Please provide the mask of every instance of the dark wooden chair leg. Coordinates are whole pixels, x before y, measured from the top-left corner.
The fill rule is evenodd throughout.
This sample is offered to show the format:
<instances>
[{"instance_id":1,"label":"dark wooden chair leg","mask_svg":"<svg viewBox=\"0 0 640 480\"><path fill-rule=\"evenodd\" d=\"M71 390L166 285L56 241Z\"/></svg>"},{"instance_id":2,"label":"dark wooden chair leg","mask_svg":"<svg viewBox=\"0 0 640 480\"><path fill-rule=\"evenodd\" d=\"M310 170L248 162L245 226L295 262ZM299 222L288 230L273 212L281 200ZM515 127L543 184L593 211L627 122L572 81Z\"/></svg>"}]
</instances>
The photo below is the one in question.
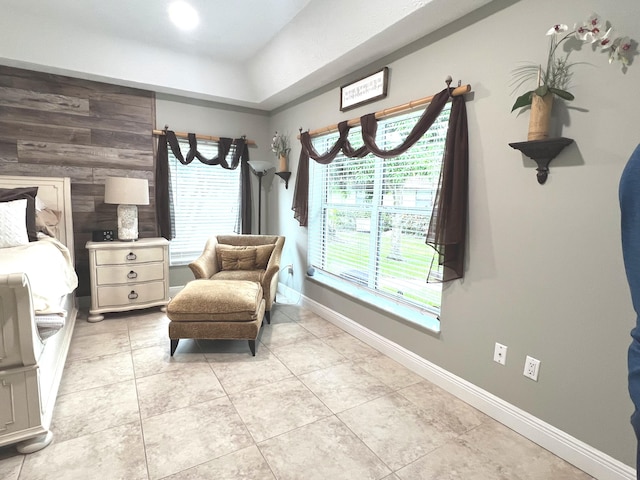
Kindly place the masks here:
<instances>
[{"instance_id":1,"label":"dark wooden chair leg","mask_svg":"<svg viewBox=\"0 0 640 480\"><path fill-rule=\"evenodd\" d=\"M170 355L173 356L175 351L176 350L178 345L179 339L170 339Z\"/></svg>"},{"instance_id":2,"label":"dark wooden chair leg","mask_svg":"<svg viewBox=\"0 0 640 480\"><path fill-rule=\"evenodd\" d=\"M270 311L266 311L265 314L266 320L267 318L267 323L270 324L271 320L270 315Z\"/></svg>"},{"instance_id":3,"label":"dark wooden chair leg","mask_svg":"<svg viewBox=\"0 0 640 480\"><path fill-rule=\"evenodd\" d=\"M255 356L256 350L256 341L254 340L248 340L249 346L250 349L253 356Z\"/></svg>"}]
</instances>

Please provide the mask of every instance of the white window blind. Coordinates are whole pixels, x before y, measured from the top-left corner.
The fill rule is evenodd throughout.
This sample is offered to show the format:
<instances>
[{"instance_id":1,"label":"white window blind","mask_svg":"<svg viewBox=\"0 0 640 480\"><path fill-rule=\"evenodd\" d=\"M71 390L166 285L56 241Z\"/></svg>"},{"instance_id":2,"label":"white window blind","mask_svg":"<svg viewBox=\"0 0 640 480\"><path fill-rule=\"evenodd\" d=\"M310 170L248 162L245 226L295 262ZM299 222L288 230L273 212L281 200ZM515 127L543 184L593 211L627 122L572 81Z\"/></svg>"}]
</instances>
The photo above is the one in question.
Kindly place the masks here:
<instances>
[{"instance_id":1,"label":"white window blind","mask_svg":"<svg viewBox=\"0 0 640 480\"><path fill-rule=\"evenodd\" d=\"M205 165L196 158L188 165L181 164L169 150L170 191L173 201L172 218L175 226L174 237L170 243L170 265L185 265L199 256L202 252L208 238L213 235L233 233L236 226L240 202L240 166L234 170L225 169L218 165ZM198 140L198 151L207 158L214 158L218 152L217 143ZM189 149L187 140L179 140L181 150L185 156ZM230 163L235 148L232 147L226 160Z\"/></svg>"},{"instance_id":2,"label":"white window blind","mask_svg":"<svg viewBox=\"0 0 640 480\"><path fill-rule=\"evenodd\" d=\"M348 158L339 154L331 164L323 165L311 160L310 181L309 234L309 263L322 272L365 289L378 296L423 311L439 314L441 301L441 283L425 283L435 252L425 241L443 157L450 108L448 104L428 132L410 149L402 155L391 159L383 159L370 155L362 159ZM385 150L396 146L404 140L422 113L418 111L378 122L376 143ZM337 133L316 137L313 141L316 151L325 152L334 144L338 137ZM355 149L362 145L360 127L351 129L349 140Z\"/></svg>"}]
</instances>

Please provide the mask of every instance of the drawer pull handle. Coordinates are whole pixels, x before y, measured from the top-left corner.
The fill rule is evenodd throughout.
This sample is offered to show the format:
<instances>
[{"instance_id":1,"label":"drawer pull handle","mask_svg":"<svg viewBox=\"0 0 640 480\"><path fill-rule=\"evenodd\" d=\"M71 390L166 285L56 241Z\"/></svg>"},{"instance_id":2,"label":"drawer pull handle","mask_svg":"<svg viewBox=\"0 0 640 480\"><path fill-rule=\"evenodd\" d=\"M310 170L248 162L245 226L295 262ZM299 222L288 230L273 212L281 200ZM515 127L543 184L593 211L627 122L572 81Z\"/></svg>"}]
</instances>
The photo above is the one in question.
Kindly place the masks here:
<instances>
[{"instance_id":1,"label":"drawer pull handle","mask_svg":"<svg viewBox=\"0 0 640 480\"><path fill-rule=\"evenodd\" d=\"M137 258L136 254L135 254L132 252L130 252L126 257L127 260L136 260Z\"/></svg>"},{"instance_id":2,"label":"drawer pull handle","mask_svg":"<svg viewBox=\"0 0 640 480\"><path fill-rule=\"evenodd\" d=\"M138 298L138 294L133 290L128 294L128 298L131 300L134 300Z\"/></svg>"},{"instance_id":3,"label":"drawer pull handle","mask_svg":"<svg viewBox=\"0 0 640 480\"><path fill-rule=\"evenodd\" d=\"M127 278L129 279L133 279L137 278L138 275L137 272L136 272L132 270L127 274Z\"/></svg>"}]
</instances>

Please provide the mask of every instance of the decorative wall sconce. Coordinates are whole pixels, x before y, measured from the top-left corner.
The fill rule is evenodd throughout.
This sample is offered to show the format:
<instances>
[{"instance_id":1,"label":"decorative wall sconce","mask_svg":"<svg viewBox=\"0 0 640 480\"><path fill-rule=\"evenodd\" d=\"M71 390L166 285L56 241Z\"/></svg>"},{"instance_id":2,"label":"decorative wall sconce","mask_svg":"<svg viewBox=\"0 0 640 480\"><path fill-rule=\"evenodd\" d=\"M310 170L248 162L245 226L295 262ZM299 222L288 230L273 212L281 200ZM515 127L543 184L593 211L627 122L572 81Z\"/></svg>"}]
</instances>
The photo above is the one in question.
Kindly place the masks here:
<instances>
[{"instance_id":1,"label":"decorative wall sconce","mask_svg":"<svg viewBox=\"0 0 640 480\"><path fill-rule=\"evenodd\" d=\"M271 144L271 149L273 153L275 153L279 161L279 165L275 174L285 181L285 188L288 189L288 182L291 175L288 166L288 156L291 150L288 136L284 134L280 134L276 131Z\"/></svg>"},{"instance_id":2,"label":"decorative wall sconce","mask_svg":"<svg viewBox=\"0 0 640 480\"><path fill-rule=\"evenodd\" d=\"M538 166L537 171L538 184L545 184L549 171L549 163L568 145L573 143L573 139L562 137L556 138L512 143L508 144L513 148L522 152L522 153L536 162Z\"/></svg>"},{"instance_id":3,"label":"decorative wall sconce","mask_svg":"<svg viewBox=\"0 0 640 480\"><path fill-rule=\"evenodd\" d=\"M283 171L279 172L275 172L275 174L285 181L285 189L288 189L288 184L291 174L291 172L289 171Z\"/></svg>"}]
</instances>

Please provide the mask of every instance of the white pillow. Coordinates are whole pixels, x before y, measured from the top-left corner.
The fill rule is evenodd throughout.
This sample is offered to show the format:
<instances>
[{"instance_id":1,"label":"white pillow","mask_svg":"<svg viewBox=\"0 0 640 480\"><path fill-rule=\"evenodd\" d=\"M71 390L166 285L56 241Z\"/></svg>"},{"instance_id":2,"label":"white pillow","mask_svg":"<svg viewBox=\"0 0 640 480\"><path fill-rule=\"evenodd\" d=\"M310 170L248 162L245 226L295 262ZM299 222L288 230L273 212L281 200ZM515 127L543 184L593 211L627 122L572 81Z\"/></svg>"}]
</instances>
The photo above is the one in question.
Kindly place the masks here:
<instances>
[{"instance_id":1,"label":"white pillow","mask_svg":"<svg viewBox=\"0 0 640 480\"><path fill-rule=\"evenodd\" d=\"M10 247L28 244L29 240L26 227L26 212L27 202L26 198L7 202L0 202L0 248Z\"/></svg>"},{"instance_id":2,"label":"white pillow","mask_svg":"<svg viewBox=\"0 0 640 480\"><path fill-rule=\"evenodd\" d=\"M39 196L36 196L35 199L35 207L36 211L41 211L45 209L46 208L46 204L41 200Z\"/></svg>"}]
</instances>

